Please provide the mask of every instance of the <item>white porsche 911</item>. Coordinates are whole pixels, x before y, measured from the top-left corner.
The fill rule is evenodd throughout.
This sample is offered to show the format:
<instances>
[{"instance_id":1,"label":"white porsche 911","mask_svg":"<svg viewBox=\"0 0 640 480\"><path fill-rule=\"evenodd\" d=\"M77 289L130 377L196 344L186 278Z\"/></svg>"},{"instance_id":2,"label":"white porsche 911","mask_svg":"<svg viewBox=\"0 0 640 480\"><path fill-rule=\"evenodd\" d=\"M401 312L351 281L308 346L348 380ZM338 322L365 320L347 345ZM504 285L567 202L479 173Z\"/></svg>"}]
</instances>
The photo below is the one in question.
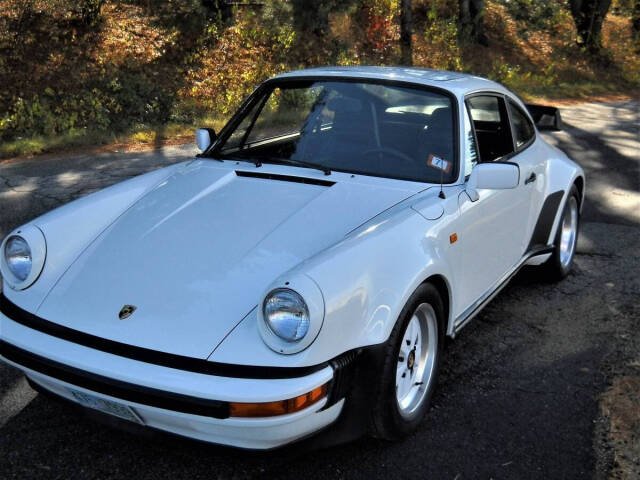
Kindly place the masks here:
<instances>
[{"instance_id":1,"label":"white porsche 911","mask_svg":"<svg viewBox=\"0 0 640 480\"><path fill-rule=\"evenodd\" d=\"M2 242L0 264L4 284L0 300L0 359L24 371L32 386L85 407L163 431L215 443L258 449L278 447L320 431L340 440L368 432L380 438L400 439L418 426L426 411L436 382L445 336L454 337L493 297L524 264L539 265L551 278L562 279L572 266L585 187L584 170L541 138L535 125L558 129L561 120L555 108L524 105L517 96L493 81L463 74L409 68L339 67L290 72L261 84L219 134L203 128L195 134L202 153L194 159L142 175L71 203L17 228Z\"/></svg>"}]
</instances>

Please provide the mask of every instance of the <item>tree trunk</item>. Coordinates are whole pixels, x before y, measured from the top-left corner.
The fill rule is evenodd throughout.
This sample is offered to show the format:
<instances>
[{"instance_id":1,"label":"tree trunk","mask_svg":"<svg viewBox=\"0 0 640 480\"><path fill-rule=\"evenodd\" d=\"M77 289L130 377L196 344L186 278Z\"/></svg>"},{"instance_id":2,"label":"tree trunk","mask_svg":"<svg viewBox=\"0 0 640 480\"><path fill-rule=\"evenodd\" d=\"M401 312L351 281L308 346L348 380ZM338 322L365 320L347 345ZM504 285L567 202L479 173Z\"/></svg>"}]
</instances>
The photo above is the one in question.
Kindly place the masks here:
<instances>
[{"instance_id":1,"label":"tree trunk","mask_svg":"<svg viewBox=\"0 0 640 480\"><path fill-rule=\"evenodd\" d=\"M459 0L459 32L462 40L480 44L486 46L488 45L488 39L485 33L484 18L485 5L484 0Z\"/></svg>"},{"instance_id":2,"label":"tree trunk","mask_svg":"<svg viewBox=\"0 0 640 480\"><path fill-rule=\"evenodd\" d=\"M412 64L412 32L413 28L412 21L412 0L401 0L401 8L400 23L401 31L400 35L401 57L401 64L411 66Z\"/></svg>"},{"instance_id":3,"label":"tree trunk","mask_svg":"<svg viewBox=\"0 0 640 480\"><path fill-rule=\"evenodd\" d=\"M223 0L201 0L201 4L207 9L211 17L217 18L218 20L225 21L232 17L232 7Z\"/></svg>"},{"instance_id":4,"label":"tree trunk","mask_svg":"<svg viewBox=\"0 0 640 480\"><path fill-rule=\"evenodd\" d=\"M570 0L570 9L579 37L579 43L586 47L589 52L596 53L602 49L602 26L606 15L611 5L611 0Z\"/></svg>"},{"instance_id":5,"label":"tree trunk","mask_svg":"<svg viewBox=\"0 0 640 480\"><path fill-rule=\"evenodd\" d=\"M80 15L82 24L89 27L96 25L100 19L101 9L105 1L106 0L85 0L80 3Z\"/></svg>"},{"instance_id":6,"label":"tree trunk","mask_svg":"<svg viewBox=\"0 0 640 480\"><path fill-rule=\"evenodd\" d=\"M635 47L636 52L640 53L640 0L635 0L634 2L632 14L632 36L634 41Z\"/></svg>"},{"instance_id":7,"label":"tree trunk","mask_svg":"<svg viewBox=\"0 0 640 480\"><path fill-rule=\"evenodd\" d=\"M293 21L296 28L302 32L302 37L306 34L311 33L320 38L325 36L329 26L329 13L334 6L335 0L328 1L318 0L291 0L293 15Z\"/></svg>"}]
</instances>

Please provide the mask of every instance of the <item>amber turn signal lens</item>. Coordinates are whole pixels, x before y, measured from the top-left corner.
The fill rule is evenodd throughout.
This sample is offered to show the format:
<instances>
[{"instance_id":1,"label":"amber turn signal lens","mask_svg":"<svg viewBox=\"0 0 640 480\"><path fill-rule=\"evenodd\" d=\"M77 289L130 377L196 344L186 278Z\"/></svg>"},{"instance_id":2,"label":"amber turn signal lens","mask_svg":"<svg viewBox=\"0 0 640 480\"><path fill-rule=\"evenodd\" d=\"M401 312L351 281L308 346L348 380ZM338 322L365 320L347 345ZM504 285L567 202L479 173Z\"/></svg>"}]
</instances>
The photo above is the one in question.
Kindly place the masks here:
<instances>
[{"instance_id":1,"label":"amber turn signal lens","mask_svg":"<svg viewBox=\"0 0 640 480\"><path fill-rule=\"evenodd\" d=\"M290 399L272 402L256 403L244 403L230 402L230 417L268 417L293 413L304 409L319 401L327 395L328 387L327 383L305 394Z\"/></svg>"}]
</instances>

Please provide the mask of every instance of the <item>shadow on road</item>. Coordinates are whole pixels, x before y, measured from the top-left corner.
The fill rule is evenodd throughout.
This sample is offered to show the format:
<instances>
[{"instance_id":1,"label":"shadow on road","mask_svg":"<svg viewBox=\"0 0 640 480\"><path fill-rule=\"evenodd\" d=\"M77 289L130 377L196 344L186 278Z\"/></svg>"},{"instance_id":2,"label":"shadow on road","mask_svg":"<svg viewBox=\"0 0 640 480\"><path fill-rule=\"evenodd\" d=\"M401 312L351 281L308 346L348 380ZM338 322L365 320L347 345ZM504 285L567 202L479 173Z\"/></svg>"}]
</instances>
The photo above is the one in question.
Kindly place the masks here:
<instances>
[{"instance_id":1,"label":"shadow on road","mask_svg":"<svg viewBox=\"0 0 640 480\"><path fill-rule=\"evenodd\" d=\"M584 168L587 181L587 198L583 215L584 221L591 221L631 225L640 225L640 101L630 101L606 106L598 105L592 108L588 105L580 105L562 110L565 123L564 131L544 135L548 139Z\"/></svg>"},{"instance_id":2,"label":"shadow on road","mask_svg":"<svg viewBox=\"0 0 640 480\"><path fill-rule=\"evenodd\" d=\"M13 163L0 164L0 234L1 239L17 226L48 211L85 195L143 173L188 159L196 152L191 144L177 146L161 148L153 151L120 153L116 152L66 157L54 157L43 159L36 158Z\"/></svg>"}]
</instances>

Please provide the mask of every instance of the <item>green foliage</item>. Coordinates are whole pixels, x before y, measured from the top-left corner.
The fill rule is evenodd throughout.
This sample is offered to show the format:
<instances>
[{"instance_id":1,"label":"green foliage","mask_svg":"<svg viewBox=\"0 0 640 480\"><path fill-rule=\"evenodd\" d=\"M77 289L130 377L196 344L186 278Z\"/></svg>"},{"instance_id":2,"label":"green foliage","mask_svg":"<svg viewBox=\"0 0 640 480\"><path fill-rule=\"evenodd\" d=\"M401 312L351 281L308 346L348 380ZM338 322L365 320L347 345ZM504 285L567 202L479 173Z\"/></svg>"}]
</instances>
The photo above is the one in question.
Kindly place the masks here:
<instances>
[{"instance_id":1,"label":"green foliage","mask_svg":"<svg viewBox=\"0 0 640 480\"><path fill-rule=\"evenodd\" d=\"M268 0L229 8L221 7L221 0L67 0L1 0L0 9L0 155L34 152L62 145L88 144L123 137L135 141L154 142L173 132L190 131L198 121L205 126L220 126L259 82L277 73L314 65L398 64L400 0ZM608 50L597 60L575 46L576 35L567 0L485 0L484 21L491 44L489 49L460 39L458 2L447 0L413 0L413 61L416 66L472 72L499 80L521 93L534 95L577 96L582 92L626 91L640 86L640 57L630 49L630 22L620 16L630 17L635 0L612 0L616 15L609 15L603 37Z\"/></svg>"},{"instance_id":2,"label":"green foliage","mask_svg":"<svg viewBox=\"0 0 640 480\"><path fill-rule=\"evenodd\" d=\"M0 138L9 139L25 134L34 135L53 135L73 130L79 125L93 123L98 126L106 128L109 124L104 103L105 97L100 98L97 91L91 92L86 96L73 95L58 99L51 88L47 88L44 95L35 95L28 99L20 98L15 98L9 108L0 119Z\"/></svg>"},{"instance_id":3,"label":"green foliage","mask_svg":"<svg viewBox=\"0 0 640 480\"><path fill-rule=\"evenodd\" d=\"M362 4L369 8L370 8L375 15L383 16L392 19L399 14L400 0L364 0Z\"/></svg>"},{"instance_id":4,"label":"green foliage","mask_svg":"<svg viewBox=\"0 0 640 480\"><path fill-rule=\"evenodd\" d=\"M426 12L426 25L424 34L425 42L429 49L425 54L425 58L422 63L427 63L428 67L447 70L459 70L463 69L461 48L458 41L459 37L459 27L456 16L451 14L443 14L442 10L442 6L434 2Z\"/></svg>"},{"instance_id":5,"label":"green foliage","mask_svg":"<svg viewBox=\"0 0 640 480\"><path fill-rule=\"evenodd\" d=\"M7 110L0 118L0 139L10 139L25 134L50 136L67 132L80 128L89 128L97 130L105 130L122 131L136 124L159 124L169 120L172 106L171 97L153 82L141 75L124 71L117 77L103 81L90 88L71 94L61 91L55 92L53 88L47 87L41 95L36 94L28 98L14 97Z\"/></svg>"},{"instance_id":6,"label":"green foliage","mask_svg":"<svg viewBox=\"0 0 640 480\"><path fill-rule=\"evenodd\" d=\"M633 11L636 0L612 0L611 10L617 14L627 15L631 15Z\"/></svg>"},{"instance_id":7,"label":"green foliage","mask_svg":"<svg viewBox=\"0 0 640 480\"><path fill-rule=\"evenodd\" d=\"M500 3L504 5L514 20L521 23L518 31L523 38L527 38L528 34L533 31L547 31L554 30L561 22L566 11L567 6L565 0L558 1L538 0L500 0Z\"/></svg>"},{"instance_id":8,"label":"green foliage","mask_svg":"<svg viewBox=\"0 0 640 480\"><path fill-rule=\"evenodd\" d=\"M12 7L16 9L17 17L23 22L28 21L34 17L40 15L45 12L50 15L65 18L68 22L73 23L79 26L94 27L101 21L101 12L106 0L23 0L19 1L5 0L12 3Z\"/></svg>"},{"instance_id":9,"label":"green foliage","mask_svg":"<svg viewBox=\"0 0 640 480\"><path fill-rule=\"evenodd\" d=\"M496 59L492 62L491 71L489 78L498 82L508 85L512 84L513 80L517 78L520 71L520 67L516 65L511 65L501 60Z\"/></svg>"},{"instance_id":10,"label":"green foliage","mask_svg":"<svg viewBox=\"0 0 640 480\"><path fill-rule=\"evenodd\" d=\"M290 54L294 48L296 37L296 32L291 24L279 22L281 12L271 10L264 15L251 11L237 12L235 24L218 33L214 28L209 38L202 41L198 51L190 59L191 64L197 64L197 68L189 69L187 80L191 87L180 92L182 97L190 99L174 109L174 115L195 117L203 115L206 111L224 116L229 116L258 83L272 75L285 71L293 61ZM224 57L218 58L213 56L219 51L224 52Z\"/></svg>"},{"instance_id":11,"label":"green foliage","mask_svg":"<svg viewBox=\"0 0 640 480\"><path fill-rule=\"evenodd\" d=\"M105 104L108 113L107 117L110 125L116 130L123 130L134 124L160 124L169 120L174 99L172 93L168 91L152 78L147 77L143 72L125 71L120 71L119 75L102 83L91 91L96 95L96 102ZM104 96L108 98L108 103L101 101ZM126 112L126 117L122 116L121 112Z\"/></svg>"}]
</instances>

